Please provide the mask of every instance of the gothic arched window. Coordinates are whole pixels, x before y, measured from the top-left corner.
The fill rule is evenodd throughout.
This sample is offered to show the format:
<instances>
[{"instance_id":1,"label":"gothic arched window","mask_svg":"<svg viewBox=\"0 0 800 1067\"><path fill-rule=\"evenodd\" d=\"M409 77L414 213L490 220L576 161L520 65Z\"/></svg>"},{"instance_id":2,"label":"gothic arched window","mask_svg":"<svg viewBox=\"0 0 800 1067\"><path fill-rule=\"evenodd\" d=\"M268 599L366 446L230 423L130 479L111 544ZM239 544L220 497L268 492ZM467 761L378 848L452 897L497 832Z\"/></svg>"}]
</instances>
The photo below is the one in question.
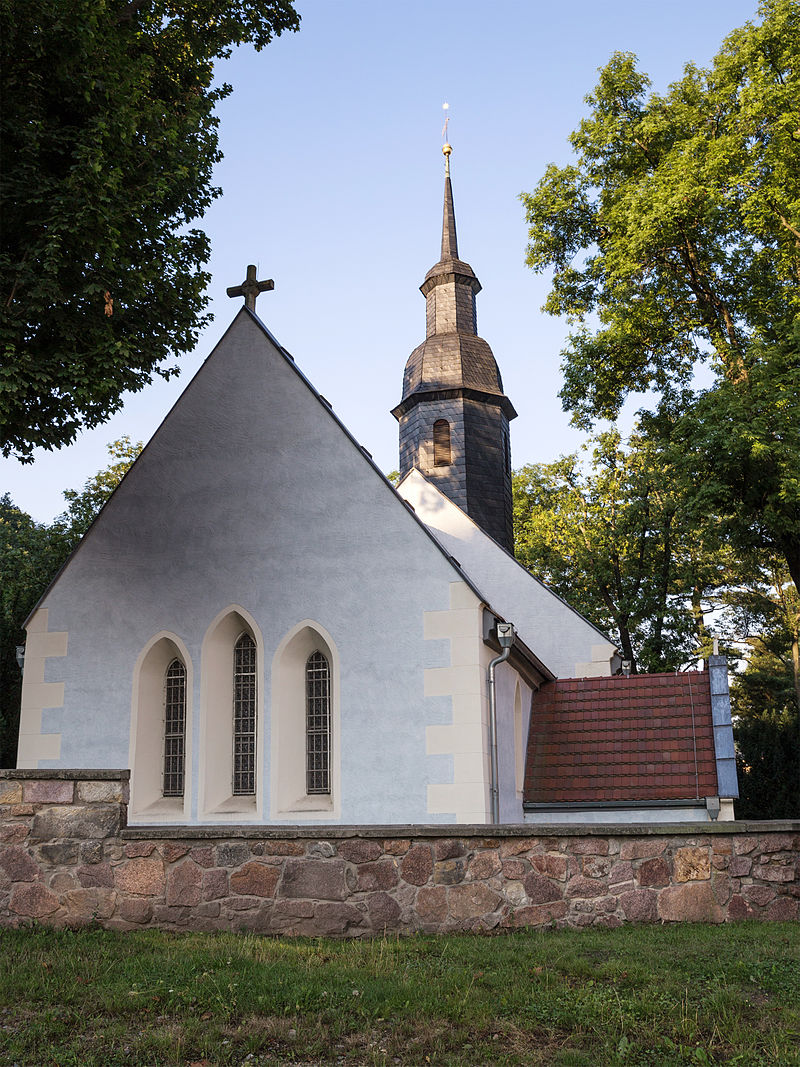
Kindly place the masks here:
<instances>
[{"instance_id":1,"label":"gothic arched window","mask_svg":"<svg viewBox=\"0 0 800 1067\"><path fill-rule=\"evenodd\" d=\"M164 691L165 713L164 721L163 792L164 797L183 797L184 789L186 710L186 666L176 657L169 665L165 674Z\"/></svg>"},{"instance_id":2,"label":"gothic arched window","mask_svg":"<svg viewBox=\"0 0 800 1067\"><path fill-rule=\"evenodd\" d=\"M234 648L233 741L233 795L253 795L255 791L256 717L257 713L256 688L256 645L249 633L245 632L236 641Z\"/></svg>"},{"instance_id":3,"label":"gothic arched window","mask_svg":"<svg viewBox=\"0 0 800 1067\"><path fill-rule=\"evenodd\" d=\"M315 651L309 657L306 664L306 789L308 794L330 794L330 722L331 718L330 681L330 670L328 660L321 652Z\"/></svg>"},{"instance_id":4,"label":"gothic arched window","mask_svg":"<svg viewBox=\"0 0 800 1067\"><path fill-rule=\"evenodd\" d=\"M450 465L451 461L451 448L450 425L445 419L440 419L435 421L433 428L434 462L434 466L443 466Z\"/></svg>"}]
</instances>

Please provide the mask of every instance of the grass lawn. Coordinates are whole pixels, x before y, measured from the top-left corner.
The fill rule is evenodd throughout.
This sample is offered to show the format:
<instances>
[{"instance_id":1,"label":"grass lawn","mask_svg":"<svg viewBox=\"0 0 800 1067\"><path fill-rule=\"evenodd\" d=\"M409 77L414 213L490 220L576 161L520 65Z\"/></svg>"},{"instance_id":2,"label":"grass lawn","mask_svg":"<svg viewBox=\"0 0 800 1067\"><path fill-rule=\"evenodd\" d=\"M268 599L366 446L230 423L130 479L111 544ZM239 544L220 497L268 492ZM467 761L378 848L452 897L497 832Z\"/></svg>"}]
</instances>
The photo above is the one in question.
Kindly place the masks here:
<instances>
[{"instance_id":1,"label":"grass lawn","mask_svg":"<svg viewBox=\"0 0 800 1067\"><path fill-rule=\"evenodd\" d=\"M536 930L497 936L416 937L368 941L276 940L245 934L170 934L161 932L53 931L38 927L0 931L0 1065L157 1065L390 1064L548 1064L569 1065L800 1064L800 924L740 924L732 925L630 926L615 930Z\"/></svg>"}]
</instances>

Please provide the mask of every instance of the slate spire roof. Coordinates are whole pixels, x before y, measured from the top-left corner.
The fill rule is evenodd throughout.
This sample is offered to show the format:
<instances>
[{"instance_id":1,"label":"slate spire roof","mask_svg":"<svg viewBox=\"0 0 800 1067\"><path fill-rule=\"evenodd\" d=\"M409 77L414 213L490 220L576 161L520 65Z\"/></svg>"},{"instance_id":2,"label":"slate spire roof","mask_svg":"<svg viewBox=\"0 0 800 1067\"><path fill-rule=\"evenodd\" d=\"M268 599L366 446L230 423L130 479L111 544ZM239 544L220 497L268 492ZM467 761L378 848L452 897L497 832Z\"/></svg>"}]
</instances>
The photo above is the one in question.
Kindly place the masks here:
<instances>
[{"instance_id":1,"label":"slate spire roof","mask_svg":"<svg viewBox=\"0 0 800 1067\"><path fill-rule=\"evenodd\" d=\"M411 353L405 368L402 401L393 412L398 419L426 394L443 389L471 389L498 398L509 420L517 415L512 404L504 394L501 375L490 346L477 333L475 297L482 287L471 266L459 257L452 185L448 167L445 179L441 251L440 259L430 268L420 289L426 299L426 340Z\"/></svg>"}]
</instances>

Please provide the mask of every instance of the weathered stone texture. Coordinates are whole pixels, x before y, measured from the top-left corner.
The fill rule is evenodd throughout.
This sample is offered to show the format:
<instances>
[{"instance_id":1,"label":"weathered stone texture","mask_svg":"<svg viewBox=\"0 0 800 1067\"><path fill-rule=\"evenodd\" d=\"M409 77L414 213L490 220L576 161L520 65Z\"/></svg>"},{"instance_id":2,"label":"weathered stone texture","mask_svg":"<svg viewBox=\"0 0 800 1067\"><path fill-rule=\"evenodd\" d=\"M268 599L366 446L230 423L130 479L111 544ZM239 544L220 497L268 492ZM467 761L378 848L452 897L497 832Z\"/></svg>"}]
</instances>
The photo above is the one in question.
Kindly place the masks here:
<instances>
[{"instance_id":1,"label":"weathered stone texture","mask_svg":"<svg viewBox=\"0 0 800 1067\"><path fill-rule=\"evenodd\" d=\"M674 877L677 882L683 882L708 879L710 875L710 856L708 847L683 847L676 850L674 861Z\"/></svg>"},{"instance_id":2,"label":"weathered stone texture","mask_svg":"<svg viewBox=\"0 0 800 1067\"><path fill-rule=\"evenodd\" d=\"M109 864L102 863L79 867L76 873L80 883L84 888L95 887L112 887L114 884L114 877L112 869Z\"/></svg>"},{"instance_id":3,"label":"weathered stone texture","mask_svg":"<svg viewBox=\"0 0 800 1067\"><path fill-rule=\"evenodd\" d=\"M33 919L59 926L96 922L119 929L150 925L174 929L231 929L290 935L372 936L389 931L486 930L527 926L613 927L625 922L800 920L800 837L791 823L772 830L765 824L749 824L747 833L698 825L661 832L576 828L539 830L534 838L525 828L491 837L470 828L438 835L432 826L397 838L331 829L317 839L311 830L287 828L282 837L241 829L226 839L224 827L144 832L123 833L127 783L106 779L70 779L41 772L43 777L3 778L0 830L0 924L16 925Z\"/></svg>"},{"instance_id":4,"label":"weathered stone texture","mask_svg":"<svg viewBox=\"0 0 800 1067\"><path fill-rule=\"evenodd\" d=\"M76 889L66 892L63 897L63 903L66 913L64 921L68 924L82 925L110 918L115 909L117 894L113 889L98 887Z\"/></svg>"},{"instance_id":5,"label":"weathered stone texture","mask_svg":"<svg viewBox=\"0 0 800 1067\"><path fill-rule=\"evenodd\" d=\"M312 859L301 860L292 858L286 861L279 895L286 897L341 901L348 896L348 888L345 879L345 861L339 859L327 861Z\"/></svg>"},{"instance_id":6,"label":"weathered stone texture","mask_svg":"<svg viewBox=\"0 0 800 1067\"><path fill-rule=\"evenodd\" d=\"M74 785L73 781L50 780L38 781L23 781L23 801L29 803L49 803L72 804L74 796Z\"/></svg>"},{"instance_id":7,"label":"weathered stone texture","mask_svg":"<svg viewBox=\"0 0 800 1067\"><path fill-rule=\"evenodd\" d=\"M670 875L669 866L663 858L659 857L647 860L641 863L636 874L636 879L641 886L660 887L666 886L670 880Z\"/></svg>"},{"instance_id":8,"label":"weathered stone texture","mask_svg":"<svg viewBox=\"0 0 800 1067\"><path fill-rule=\"evenodd\" d=\"M37 880L39 875L39 867L23 848L13 846L0 849L0 867L12 882L29 882Z\"/></svg>"},{"instance_id":9,"label":"weathered stone texture","mask_svg":"<svg viewBox=\"0 0 800 1067\"><path fill-rule=\"evenodd\" d=\"M90 839L104 838L115 835L122 826L121 810L118 805L66 805L58 807L39 808L33 817L31 835L36 840L51 840L59 838Z\"/></svg>"},{"instance_id":10,"label":"weathered stone texture","mask_svg":"<svg viewBox=\"0 0 800 1067\"><path fill-rule=\"evenodd\" d=\"M539 904L560 899L564 889L547 878L532 872L523 879L523 886L530 902L534 904Z\"/></svg>"},{"instance_id":11,"label":"weathered stone texture","mask_svg":"<svg viewBox=\"0 0 800 1067\"><path fill-rule=\"evenodd\" d=\"M397 883L399 876L396 864L391 858L385 858L373 863L366 863L358 867L358 878L356 889L360 891L375 891L392 889Z\"/></svg>"},{"instance_id":12,"label":"weathered stone texture","mask_svg":"<svg viewBox=\"0 0 800 1067\"><path fill-rule=\"evenodd\" d=\"M134 895L149 896L159 896L163 894L165 885L165 875L162 860L158 858L141 857L132 859L126 864L117 868L115 872L115 879L116 887L122 892Z\"/></svg>"},{"instance_id":13,"label":"weathered stone texture","mask_svg":"<svg viewBox=\"0 0 800 1067\"><path fill-rule=\"evenodd\" d=\"M381 844L377 841L355 839L357 840L341 842L338 847L338 855L343 858L355 864L361 864L378 859L384 853Z\"/></svg>"},{"instance_id":14,"label":"weathered stone texture","mask_svg":"<svg viewBox=\"0 0 800 1067\"><path fill-rule=\"evenodd\" d=\"M567 860L566 856L550 853L539 855L532 855L530 858L531 865L538 873L557 880L565 881L567 877Z\"/></svg>"},{"instance_id":15,"label":"weathered stone texture","mask_svg":"<svg viewBox=\"0 0 800 1067\"><path fill-rule=\"evenodd\" d=\"M661 891L658 901L658 917L666 921L712 922L717 923L723 922L725 918L724 912L714 896L710 882L694 882L667 887Z\"/></svg>"},{"instance_id":16,"label":"weathered stone texture","mask_svg":"<svg viewBox=\"0 0 800 1067\"><path fill-rule=\"evenodd\" d=\"M0 783L0 804L17 804L22 802L23 798L23 782L17 782L15 783Z\"/></svg>"},{"instance_id":17,"label":"weathered stone texture","mask_svg":"<svg viewBox=\"0 0 800 1067\"><path fill-rule=\"evenodd\" d=\"M257 861L251 861L230 876L230 888L232 892L260 897L269 898L274 897L279 875L279 869Z\"/></svg>"},{"instance_id":18,"label":"weathered stone texture","mask_svg":"<svg viewBox=\"0 0 800 1067\"><path fill-rule=\"evenodd\" d=\"M80 803L121 803L123 799L123 791L121 783L110 781L78 781L77 786L77 798Z\"/></svg>"},{"instance_id":19,"label":"weathered stone texture","mask_svg":"<svg viewBox=\"0 0 800 1067\"><path fill-rule=\"evenodd\" d=\"M39 883L23 883L17 885L12 893L8 908L16 915L35 918L42 918L56 911L60 905L59 897Z\"/></svg>"},{"instance_id":20,"label":"weathered stone texture","mask_svg":"<svg viewBox=\"0 0 800 1067\"><path fill-rule=\"evenodd\" d=\"M202 870L190 860L186 860L170 868L167 877L166 902L171 905L183 905L196 906L201 902L202 896L201 890Z\"/></svg>"},{"instance_id":21,"label":"weathered stone texture","mask_svg":"<svg viewBox=\"0 0 800 1067\"><path fill-rule=\"evenodd\" d=\"M427 882L433 871L433 861L430 846L426 844L411 847L404 857L401 866L401 874L403 879L412 885L421 886Z\"/></svg>"}]
</instances>

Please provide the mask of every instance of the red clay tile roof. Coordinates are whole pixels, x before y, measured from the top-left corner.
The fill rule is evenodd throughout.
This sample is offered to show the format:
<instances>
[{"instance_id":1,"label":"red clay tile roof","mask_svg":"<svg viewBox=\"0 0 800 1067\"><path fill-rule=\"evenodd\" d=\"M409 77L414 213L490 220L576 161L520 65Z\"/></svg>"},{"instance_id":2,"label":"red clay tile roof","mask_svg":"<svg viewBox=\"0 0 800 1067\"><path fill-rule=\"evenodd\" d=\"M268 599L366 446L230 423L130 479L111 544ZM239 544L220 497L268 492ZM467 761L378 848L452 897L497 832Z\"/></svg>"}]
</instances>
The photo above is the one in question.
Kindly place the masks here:
<instances>
[{"instance_id":1,"label":"red clay tile roof","mask_svg":"<svg viewBox=\"0 0 800 1067\"><path fill-rule=\"evenodd\" d=\"M534 694L528 743L523 801L534 803L682 800L716 795L717 783L708 672L689 672L560 680L546 684Z\"/></svg>"}]
</instances>

